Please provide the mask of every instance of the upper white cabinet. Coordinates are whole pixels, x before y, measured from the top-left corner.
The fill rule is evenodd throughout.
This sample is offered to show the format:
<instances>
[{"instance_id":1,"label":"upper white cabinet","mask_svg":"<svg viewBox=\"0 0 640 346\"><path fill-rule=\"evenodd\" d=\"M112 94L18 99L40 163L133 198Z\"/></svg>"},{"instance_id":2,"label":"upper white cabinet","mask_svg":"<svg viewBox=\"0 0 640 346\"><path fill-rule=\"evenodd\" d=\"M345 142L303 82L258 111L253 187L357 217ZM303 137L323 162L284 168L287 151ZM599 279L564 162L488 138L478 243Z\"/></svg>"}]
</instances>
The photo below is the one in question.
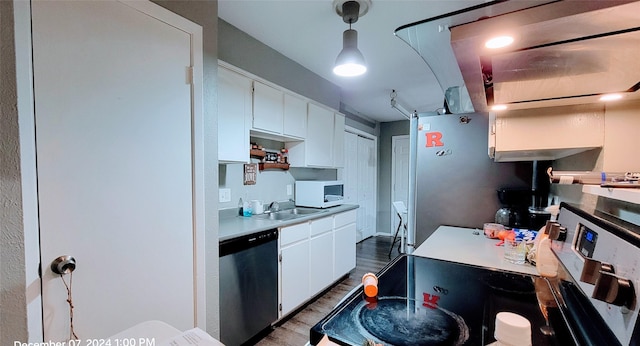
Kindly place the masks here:
<instances>
[{"instance_id":1,"label":"upper white cabinet","mask_svg":"<svg viewBox=\"0 0 640 346\"><path fill-rule=\"evenodd\" d=\"M595 109L591 106L568 106L566 107L553 107L529 110L518 110L505 113L490 113L489 126L489 156L498 161L516 161L553 160L595 148L604 146L604 113L602 109Z\"/></svg>"},{"instance_id":2,"label":"upper white cabinet","mask_svg":"<svg viewBox=\"0 0 640 346\"><path fill-rule=\"evenodd\" d=\"M218 159L222 162L249 162L249 133L252 111L252 80L240 74L230 70L222 66L219 66L218 73L218 81L219 85L218 92Z\"/></svg>"},{"instance_id":3,"label":"upper white cabinet","mask_svg":"<svg viewBox=\"0 0 640 346\"><path fill-rule=\"evenodd\" d=\"M304 139L306 135L307 127L307 101L299 97L286 93L284 95L284 112L283 127L282 131L284 136L290 137Z\"/></svg>"},{"instance_id":4,"label":"upper white cabinet","mask_svg":"<svg viewBox=\"0 0 640 346\"><path fill-rule=\"evenodd\" d=\"M310 103L308 107L308 114L307 118L309 129L306 138L307 147L306 156L306 163L308 166L331 167L333 163L333 145L334 123L334 112L326 108L315 105Z\"/></svg>"},{"instance_id":5,"label":"upper white cabinet","mask_svg":"<svg viewBox=\"0 0 640 346\"><path fill-rule=\"evenodd\" d=\"M219 87L218 114L219 120L218 143L218 154L220 163L249 162L250 136L285 142L285 146L289 151L289 163L294 167L335 168L344 166L344 140L345 116L327 107L316 104L303 97L239 69L220 60L219 65Z\"/></svg>"},{"instance_id":6,"label":"upper white cabinet","mask_svg":"<svg viewBox=\"0 0 640 346\"><path fill-rule=\"evenodd\" d=\"M284 110L284 93L283 91L264 84L257 81L253 81L253 120L252 129L277 134L282 134Z\"/></svg>"},{"instance_id":7,"label":"upper white cabinet","mask_svg":"<svg viewBox=\"0 0 640 346\"><path fill-rule=\"evenodd\" d=\"M254 81L253 100L253 115L252 130L255 136L284 141L293 140L301 140L305 138L307 121L307 100L262 83Z\"/></svg>"},{"instance_id":8,"label":"upper white cabinet","mask_svg":"<svg viewBox=\"0 0 640 346\"><path fill-rule=\"evenodd\" d=\"M284 143L289 152L289 157L291 165L295 167L310 167L327 168L344 167L344 137L345 119L343 115L326 108L309 102L307 113L307 133L304 141Z\"/></svg>"}]
</instances>

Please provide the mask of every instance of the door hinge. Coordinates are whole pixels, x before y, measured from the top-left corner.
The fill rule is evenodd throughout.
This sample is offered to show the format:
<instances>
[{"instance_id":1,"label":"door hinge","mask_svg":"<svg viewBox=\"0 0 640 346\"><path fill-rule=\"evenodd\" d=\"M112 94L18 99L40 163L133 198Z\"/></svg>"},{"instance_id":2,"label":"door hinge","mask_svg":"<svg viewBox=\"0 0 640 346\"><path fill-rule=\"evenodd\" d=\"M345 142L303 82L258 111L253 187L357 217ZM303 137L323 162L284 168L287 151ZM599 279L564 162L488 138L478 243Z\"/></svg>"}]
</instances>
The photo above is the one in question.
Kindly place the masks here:
<instances>
[{"instance_id":1,"label":"door hinge","mask_svg":"<svg viewBox=\"0 0 640 346\"><path fill-rule=\"evenodd\" d=\"M194 76L194 71L193 66L188 66L187 69L187 84L193 84Z\"/></svg>"},{"instance_id":2,"label":"door hinge","mask_svg":"<svg viewBox=\"0 0 640 346\"><path fill-rule=\"evenodd\" d=\"M279 254L278 261L281 262L282 262L282 254Z\"/></svg>"},{"instance_id":3,"label":"door hinge","mask_svg":"<svg viewBox=\"0 0 640 346\"><path fill-rule=\"evenodd\" d=\"M282 312L282 304L280 303L278 308L280 312L281 310Z\"/></svg>"}]
</instances>

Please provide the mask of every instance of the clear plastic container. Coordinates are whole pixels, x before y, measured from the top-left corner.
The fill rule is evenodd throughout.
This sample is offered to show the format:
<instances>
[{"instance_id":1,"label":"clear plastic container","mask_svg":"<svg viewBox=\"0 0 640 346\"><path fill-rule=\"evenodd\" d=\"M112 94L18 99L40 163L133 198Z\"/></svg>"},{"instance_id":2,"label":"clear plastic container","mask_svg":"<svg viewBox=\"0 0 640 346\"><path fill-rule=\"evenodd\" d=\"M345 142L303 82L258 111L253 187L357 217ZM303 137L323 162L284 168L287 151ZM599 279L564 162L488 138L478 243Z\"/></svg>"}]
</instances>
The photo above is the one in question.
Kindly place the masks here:
<instances>
[{"instance_id":1,"label":"clear plastic container","mask_svg":"<svg viewBox=\"0 0 640 346\"><path fill-rule=\"evenodd\" d=\"M527 252L527 248L526 241L522 239L517 238L515 239L505 239L504 246L504 259L509 262L515 264L524 264Z\"/></svg>"}]
</instances>

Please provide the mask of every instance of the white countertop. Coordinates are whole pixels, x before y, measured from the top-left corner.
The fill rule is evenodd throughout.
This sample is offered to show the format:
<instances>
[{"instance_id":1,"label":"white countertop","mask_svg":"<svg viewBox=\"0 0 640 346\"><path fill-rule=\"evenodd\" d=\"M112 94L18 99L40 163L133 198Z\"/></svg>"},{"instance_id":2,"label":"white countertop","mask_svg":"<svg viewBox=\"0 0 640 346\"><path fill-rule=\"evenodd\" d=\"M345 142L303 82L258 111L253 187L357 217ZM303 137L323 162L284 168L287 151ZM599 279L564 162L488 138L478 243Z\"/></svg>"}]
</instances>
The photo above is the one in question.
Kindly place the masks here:
<instances>
[{"instance_id":1,"label":"white countertop","mask_svg":"<svg viewBox=\"0 0 640 346\"><path fill-rule=\"evenodd\" d=\"M220 217L219 224L219 241L222 241L245 235L299 223L315 219L358 208L358 205L347 204L324 209L318 209L319 212L298 217L294 219L284 220L272 220L262 219L254 216L248 217L243 217L235 215L230 217Z\"/></svg>"},{"instance_id":2,"label":"white countertop","mask_svg":"<svg viewBox=\"0 0 640 346\"><path fill-rule=\"evenodd\" d=\"M503 257L504 251L504 247L495 245L500 241L497 239L490 239L484 236L483 230L448 226L441 226L413 252L413 255L438 259L461 263L493 268L520 273L538 275L536 267L528 263L519 265L505 261Z\"/></svg>"}]
</instances>

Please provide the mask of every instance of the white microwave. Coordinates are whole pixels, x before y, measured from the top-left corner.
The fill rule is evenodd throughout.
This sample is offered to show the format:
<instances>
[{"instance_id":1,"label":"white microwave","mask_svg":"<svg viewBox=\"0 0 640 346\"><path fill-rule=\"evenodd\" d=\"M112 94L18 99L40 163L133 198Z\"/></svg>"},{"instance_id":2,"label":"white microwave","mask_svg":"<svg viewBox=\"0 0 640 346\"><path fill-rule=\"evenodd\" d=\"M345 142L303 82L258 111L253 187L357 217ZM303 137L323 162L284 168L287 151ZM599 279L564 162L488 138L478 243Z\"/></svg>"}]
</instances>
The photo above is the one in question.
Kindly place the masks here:
<instances>
[{"instance_id":1,"label":"white microwave","mask_svg":"<svg viewBox=\"0 0 640 346\"><path fill-rule=\"evenodd\" d=\"M295 205L303 207L326 208L343 204L344 198L344 185L342 181L295 181Z\"/></svg>"}]
</instances>

